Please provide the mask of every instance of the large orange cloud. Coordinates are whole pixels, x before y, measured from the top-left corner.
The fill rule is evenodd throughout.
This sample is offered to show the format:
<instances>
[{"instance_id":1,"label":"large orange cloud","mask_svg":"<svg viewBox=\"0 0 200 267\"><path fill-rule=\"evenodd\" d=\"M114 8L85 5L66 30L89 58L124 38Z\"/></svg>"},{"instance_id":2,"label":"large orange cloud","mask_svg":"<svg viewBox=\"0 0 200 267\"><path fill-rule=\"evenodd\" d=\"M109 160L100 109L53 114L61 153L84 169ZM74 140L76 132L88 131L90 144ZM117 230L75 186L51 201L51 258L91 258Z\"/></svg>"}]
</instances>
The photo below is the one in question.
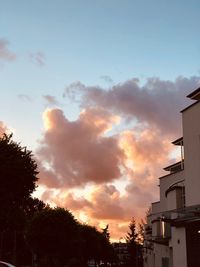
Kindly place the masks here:
<instances>
[{"instance_id":1,"label":"large orange cloud","mask_svg":"<svg viewBox=\"0 0 200 267\"><path fill-rule=\"evenodd\" d=\"M100 227L104 224L109 224L112 237L116 239L125 235L122 231L128 230L128 224L134 215L138 221L143 217L151 202L157 200L159 188L157 178L163 174L162 168L171 163L171 154L174 149L170 142L180 136L181 119L179 112L186 104L185 95L199 84L200 77L187 78L179 77L173 82L156 79L150 79L141 87L138 80L134 79L105 90L99 87L88 87L80 83L71 85L64 93L65 97L69 96L73 98L79 93L79 100L83 110L76 121L69 121L65 116L63 111L59 109L53 109L45 111L44 118L46 127L38 152L38 157L41 163L41 178L40 183L46 186L46 191L43 195L44 200L50 199L57 205L61 205L71 210L81 219ZM92 186L88 193L72 191L78 187L84 189L88 186ZM112 128L118 123L117 132Z\"/></svg>"},{"instance_id":2,"label":"large orange cloud","mask_svg":"<svg viewBox=\"0 0 200 267\"><path fill-rule=\"evenodd\" d=\"M169 159L169 154L172 150L172 146L167 141L166 136L164 139L155 128L150 129L144 129L136 133L133 128L133 130L126 131L118 135L118 144L125 155L122 159L123 177L124 175L125 188L123 193L115 186L115 182L107 181L102 180L100 184L92 188L88 194L77 195L68 188L60 186L55 194L55 192L48 191L43 194L43 199L47 201L49 199L53 200L56 205L65 207L73 211L79 219L99 227L103 225L109 224L111 234L113 239L123 235L124 228L127 233L128 225L133 215L138 221L145 216L145 213L151 202L156 200L158 195L157 179L162 173L161 167L168 163ZM118 162L119 166L122 162Z\"/></svg>"},{"instance_id":3,"label":"large orange cloud","mask_svg":"<svg viewBox=\"0 0 200 267\"><path fill-rule=\"evenodd\" d=\"M118 140L113 136L105 136L105 133L109 130L113 123L117 122L118 118L102 110L93 108L83 111L77 121L71 122L66 118L61 110L55 109L47 110L44 115L46 129L43 140L41 142L41 146L37 153L42 163L41 174L42 178L39 182L44 183L50 187L71 187L83 185L90 182L96 183L100 183L114 180L121 176L120 165L124 156L123 152L118 145Z\"/></svg>"}]
</instances>

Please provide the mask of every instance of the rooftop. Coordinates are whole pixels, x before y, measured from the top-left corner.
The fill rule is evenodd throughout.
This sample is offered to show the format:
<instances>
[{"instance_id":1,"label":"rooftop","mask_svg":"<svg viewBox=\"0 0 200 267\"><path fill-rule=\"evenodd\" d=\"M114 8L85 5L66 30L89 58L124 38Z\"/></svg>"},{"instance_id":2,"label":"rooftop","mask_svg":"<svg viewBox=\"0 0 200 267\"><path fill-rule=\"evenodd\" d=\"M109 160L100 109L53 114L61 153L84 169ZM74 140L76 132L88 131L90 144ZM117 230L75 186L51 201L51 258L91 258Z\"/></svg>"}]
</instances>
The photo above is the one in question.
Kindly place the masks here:
<instances>
[{"instance_id":1,"label":"rooftop","mask_svg":"<svg viewBox=\"0 0 200 267\"><path fill-rule=\"evenodd\" d=\"M183 137L181 137L172 142L172 144L180 146L183 146Z\"/></svg>"},{"instance_id":2,"label":"rooftop","mask_svg":"<svg viewBox=\"0 0 200 267\"><path fill-rule=\"evenodd\" d=\"M178 161L180 162L175 163L164 168L165 171L170 171L170 173L174 173L183 169L184 165L184 162L182 161Z\"/></svg>"},{"instance_id":3,"label":"rooftop","mask_svg":"<svg viewBox=\"0 0 200 267\"><path fill-rule=\"evenodd\" d=\"M200 87L198 88L194 91L188 95L186 96L189 98L193 100L198 100L199 102L200 98Z\"/></svg>"}]
</instances>

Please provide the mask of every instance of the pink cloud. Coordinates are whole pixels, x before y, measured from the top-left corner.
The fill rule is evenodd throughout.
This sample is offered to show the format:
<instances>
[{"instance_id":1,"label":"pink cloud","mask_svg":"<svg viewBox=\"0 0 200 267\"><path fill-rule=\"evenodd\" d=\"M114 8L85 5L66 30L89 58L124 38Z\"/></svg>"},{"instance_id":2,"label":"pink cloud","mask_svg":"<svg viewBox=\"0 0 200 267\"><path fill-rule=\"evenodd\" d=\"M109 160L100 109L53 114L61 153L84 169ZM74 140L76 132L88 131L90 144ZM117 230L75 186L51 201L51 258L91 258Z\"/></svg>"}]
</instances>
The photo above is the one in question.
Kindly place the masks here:
<instances>
[{"instance_id":1,"label":"pink cloud","mask_svg":"<svg viewBox=\"0 0 200 267\"><path fill-rule=\"evenodd\" d=\"M52 106L56 106L60 104L59 103L56 98L55 96L49 95L44 95L43 97L46 101L48 105Z\"/></svg>"},{"instance_id":2,"label":"pink cloud","mask_svg":"<svg viewBox=\"0 0 200 267\"><path fill-rule=\"evenodd\" d=\"M0 138L4 133L8 133L8 129L6 125L5 126L4 122L0 121Z\"/></svg>"},{"instance_id":3,"label":"pink cloud","mask_svg":"<svg viewBox=\"0 0 200 267\"><path fill-rule=\"evenodd\" d=\"M200 77L185 78L180 76L174 81L167 81L156 78L149 78L144 85L140 85L139 79L134 78L123 83L113 86L108 90L104 90L103 88L94 86L87 86L79 82L71 85L66 89L68 95L73 95L73 93L77 95L78 92L82 93L82 106L100 106L112 111L123 116L128 120L137 120L138 123L153 125L158 128L163 132L170 134L178 134L181 125L180 122L181 118L179 112L188 102L185 96L190 92L198 87L200 83Z\"/></svg>"},{"instance_id":4,"label":"pink cloud","mask_svg":"<svg viewBox=\"0 0 200 267\"><path fill-rule=\"evenodd\" d=\"M97 187L92 194L91 202L93 203L93 207L88 212L89 215L93 218L104 220L121 220L125 219L126 211L122 205L121 207L121 203L120 194L116 187L112 185L103 185Z\"/></svg>"},{"instance_id":5,"label":"pink cloud","mask_svg":"<svg viewBox=\"0 0 200 267\"><path fill-rule=\"evenodd\" d=\"M8 49L9 43L8 41L4 39L0 39L0 60L8 61L12 62L10 61L15 61L16 59L16 54L15 54Z\"/></svg>"},{"instance_id":6,"label":"pink cloud","mask_svg":"<svg viewBox=\"0 0 200 267\"><path fill-rule=\"evenodd\" d=\"M112 87L111 89L105 90L99 87L88 87L78 82L68 87L64 94L65 97L70 97L76 101L76 94L83 110L76 121L69 121L61 109L52 109L45 112L45 120L46 128L38 150L38 157L41 164L41 178L40 182L50 188L56 188L61 191L57 194L49 194L45 198L52 198L55 203L70 209L76 213L84 213L94 225L104 222L110 226L110 231L113 238L124 236L128 229L128 225L133 215L138 222L143 217L151 202L157 200L159 188L157 186L158 182L157 178L164 174L163 168L171 161L170 155L173 150L172 141L181 135L181 118L179 111L186 106L187 102L185 95L197 87L199 83L200 77L193 77L189 78L179 77L174 82L161 80L156 78L148 80L142 87L137 78ZM94 187L89 195L77 196L69 191L70 188L83 187L92 183ZM123 194L116 182L121 178L126 182ZM118 132L110 131L117 123L123 126ZM128 129L124 130L124 120Z\"/></svg>"},{"instance_id":7,"label":"pink cloud","mask_svg":"<svg viewBox=\"0 0 200 267\"><path fill-rule=\"evenodd\" d=\"M45 118L46 130L38 152L38 156L43 163L43 167L41 167L41 174L42 178L40 182L52 187L80 186L90 182L96 183L100 183L114 180L121 176L120 163L124 155L123 152L118 145L118 141L114 136L110 137L104 136L105 133L116 119L115 117L100 109L92 109L86 110L80 114L78 120L71 122L66 118L60 109L52 109L45 112Z\"/></svg>"}]
</instances>

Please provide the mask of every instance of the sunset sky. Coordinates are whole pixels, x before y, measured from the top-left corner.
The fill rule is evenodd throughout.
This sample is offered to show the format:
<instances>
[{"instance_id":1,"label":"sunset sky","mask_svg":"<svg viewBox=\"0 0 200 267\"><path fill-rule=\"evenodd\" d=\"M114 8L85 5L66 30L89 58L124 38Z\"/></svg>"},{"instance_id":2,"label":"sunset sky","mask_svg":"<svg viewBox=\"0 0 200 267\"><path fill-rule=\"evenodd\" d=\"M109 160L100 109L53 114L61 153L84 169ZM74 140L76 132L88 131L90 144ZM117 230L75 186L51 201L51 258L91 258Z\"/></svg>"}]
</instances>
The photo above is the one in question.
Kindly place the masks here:
<instances>
[{"instance_id":1,"label":"sunset sky","mask_svg":"<svg viewBox=\"0 0 200 267\"><path fill-rule=\"evenodd\" d=\"M176 161L177 154L171 142L181 136L181 115L179 111L191 102L184 97L200 85L200 49L199 18L200 2L196 0L185 1L177 0L55 0L17 0L0 0L0 132L13 132L15 140L32 150L37 160L40 172L39 186L36 195L46 202L67 208L80 220L101 228L108 224L112 238L118 240L126 235L128 224L133 216L139 221L143 218L151 202L158 200L158 177L164 174L163 168Z\"/></svg>"}]
</instances>

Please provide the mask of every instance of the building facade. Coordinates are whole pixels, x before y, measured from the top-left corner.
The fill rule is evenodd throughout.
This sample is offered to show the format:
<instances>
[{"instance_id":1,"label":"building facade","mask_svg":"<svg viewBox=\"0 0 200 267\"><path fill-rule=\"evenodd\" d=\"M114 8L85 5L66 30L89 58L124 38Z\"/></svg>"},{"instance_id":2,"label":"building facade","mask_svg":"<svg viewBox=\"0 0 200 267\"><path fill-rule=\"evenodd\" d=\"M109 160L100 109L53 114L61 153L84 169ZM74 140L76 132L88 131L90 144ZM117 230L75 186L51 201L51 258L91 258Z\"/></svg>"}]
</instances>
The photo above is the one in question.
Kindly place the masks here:
<instances>
[{"instance_id":1,"label":"building facade","mask_svg":"<svg viewBox=\"0 0 200 267\"><path fill-rule=\"evenodd\" d=\"M169 174L159 178L160 196L160 201L152 204L150 213L147 218L147 223L145 227L144 258L144 267L189 267L200 266L200 88L199 88L187 96L194 102L189 106L181 111L182 115L182 122L183 136L172 142L175 146L180 146L181 154L181 161L169 166L163 169Z\"/></svg>"}]
</instances>

